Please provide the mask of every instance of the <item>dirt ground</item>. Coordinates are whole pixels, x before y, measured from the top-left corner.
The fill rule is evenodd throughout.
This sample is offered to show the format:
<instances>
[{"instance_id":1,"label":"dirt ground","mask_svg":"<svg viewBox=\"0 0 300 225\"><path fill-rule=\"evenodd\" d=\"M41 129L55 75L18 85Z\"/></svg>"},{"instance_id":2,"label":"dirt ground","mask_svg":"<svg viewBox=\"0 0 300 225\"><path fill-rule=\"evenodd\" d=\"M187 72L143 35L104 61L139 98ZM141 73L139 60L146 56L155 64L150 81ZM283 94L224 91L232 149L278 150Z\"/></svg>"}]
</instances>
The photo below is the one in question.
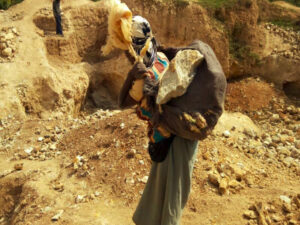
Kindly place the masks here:
<instances>
[{"instance_id":1,"label":"dirt ground","mask_svg":"<svg viewBox=\"0 0 300 225\"><path fill-rule=\"evenodd\" d=\"M0 180L0 217L1 224L51 224L54 216L61 213L55 224L96 224L119 225L132 224L131 217L145 185L151 164L147 151L146 125L136 117L134 109L121 111L99 110L92 109L84 111L78 119L59 120L52 118L45 120L31 120L20 122L11 120L1 121ZM201 225L214 224L222 225L243 224L299 224L300 180L299 149L299 109L269 84L260 80L251 78L234 82L229 84L226 105L227 111L238 111L249 114L262 133L271 135L275 128L286 132L291 140L286 146L287 150L290 143L298 147L295 153L285 153L290 155L298 153L292 164L287 165L279 152L272 156L267 152L273 150L271 145L264 149L263 135L236 131L232 126L230 138L220 134L214 134L199 144L199 150L194 172L192 193L183 214L182 224L197 224ZM285 115L294 122L290 123L279 121L274 123L271 116L265 118L264 109L274 114L282 108L290 112ZM254 93L260 93L263 89L263 95L269 97L258 100ZM290 129L290 124L297 125L296 130ZM220 184L225 178L227 185ZM298 110L295 114L292 110Z\"/></svg>"},{"instance_id":2,"label":"dirt ground","mask_svg":"<svg viewBox=\"0 0 300 225\"><path fill-rule=\"evenodd\" d=\"M48 0L37 1L33 4L26 0L22 4L14 6L7 12L0 12L1 26L9 27L12 23L19 33L17 40L17 48L10 62L0 63L0 74L5 82L0 84L2 94L10 100L14 100L17 95L24 101L17 104L5 107L5 111L22 111L20 118L11 114L7 117L0 117L0 225L47 225L51 224L72 225L133 225L131 218L145 186L151 165L151 161L147 151L147 124L137 118L134 108L118 111L106 92L94 96L106 98L98 105L110 103L111 107L96 107L84 98L89 85L99 76L98 69L112 69L123 72L128 65L120 63L114 68L102 61L95 63L94 53L104 40L103 11L99 10L99 18L94 19L96 9L84 7L92 1L85 0L64 1L65 12L72 14L73 25L64 24L66 28L65 39L54 35L52 15ZM181 221L181 225L300 225L300 114L299 99L294 100L288 99L280 88L259 78L252 78L235 79L228 84L224 115L212 135L199 143L197 159L194 167L192 191ZM38 93L26 91L26 79L31 76L39 78L32 86L37 87ZM159 34L165 42L169 38L178 45L182 44L175 34L169 31L164 34ZM214 27L204 27L208 31L215 31L215 38L211 44L219 45L224 38ZM210 33L196 27L197 32L192 32L195 36L210 40ZM196 17L203 10L197 6L191 19ZM137 12L149 14L145 3L144 9L133 9ZM106 86L118 90L121 83L118 79L117 85ZM196 18L193 25L187 29L194 31L198 22ZM83 5L86 15L75 8ZM169 20L175 15L172 10L167 12ZM206 24L208 17L204 15L200 24ZM225 52L225 48L216 49L220 55ZM154 25L158 26L160 20L153 19ZM93 83L94 87L100 83L100 78ZM82 107L84 100L90 103ZM173 21L172 27L177 27L177 23ZM136 1L129 1L132 7ZM40 79L44 75L50 79ZM15 91L19 93L10 96ZM223 60L228 58L226 53Z\"/></svg>"}]
</instances>

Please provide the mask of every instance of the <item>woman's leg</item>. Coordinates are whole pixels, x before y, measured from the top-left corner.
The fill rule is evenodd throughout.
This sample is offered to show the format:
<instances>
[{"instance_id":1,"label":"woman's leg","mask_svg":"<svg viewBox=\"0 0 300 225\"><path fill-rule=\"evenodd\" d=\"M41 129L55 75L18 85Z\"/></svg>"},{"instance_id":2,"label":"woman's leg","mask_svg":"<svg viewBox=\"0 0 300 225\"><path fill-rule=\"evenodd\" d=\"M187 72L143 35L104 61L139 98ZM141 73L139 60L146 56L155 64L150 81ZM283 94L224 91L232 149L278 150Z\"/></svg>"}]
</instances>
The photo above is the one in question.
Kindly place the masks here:
<instances>
[{"instance_id":1,"label":"woman's leg","mask_svg":"<svg viewBox=\"0 0 300 225\"><path fill-rule=\"evenodd\" d=\"M133 221L138 225L178 225L181 216L182 210L187 202L190 191L192 174L194 162L197 153L198 141L192 141L176 136L174 139L167 157L163 162L159 163L153 162L148 181L143 194L133 217Z\"/></svg>"}]
</instances>

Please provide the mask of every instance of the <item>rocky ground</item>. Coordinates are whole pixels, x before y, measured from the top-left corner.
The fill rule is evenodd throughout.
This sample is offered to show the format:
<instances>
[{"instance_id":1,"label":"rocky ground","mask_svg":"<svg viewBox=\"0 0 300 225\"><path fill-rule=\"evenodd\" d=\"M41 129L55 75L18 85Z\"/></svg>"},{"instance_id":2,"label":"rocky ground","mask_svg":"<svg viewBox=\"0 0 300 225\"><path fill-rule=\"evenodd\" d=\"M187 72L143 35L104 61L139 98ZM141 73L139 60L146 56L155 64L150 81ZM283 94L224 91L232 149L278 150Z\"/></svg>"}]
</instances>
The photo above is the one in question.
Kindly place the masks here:
<instances>
[{"instance_id":1,"label":"rocky ground","mask_svg":"<svg viewBox=\"0 0 300 225\"><path fill-rule=\"evenodd\" d=\"M0 156L1 163L0 170L0 218L1 224L48 224L54 221L59 224L131 224L130 218L148 177L149 168L151 164L147 151L146 125L136 117L134 110L104 110L86 109L79 118L38 120L16 121L12 116L1 120L0 134L1 139ZM229 84L226 105L226 111L212 135L200 143L198 157L194 171L193 190L182 220L183 224L299 224L300 218L300 185L299 181L300 171L300 108L269 84L259 79L249 78ZM119 214L115 218L106 213L103 208ZM267 94L254 99L253 93L263 92ZM98 211L94 212L95 206Z\"/></svg>"},{"instance_id":2,"label":"rocky ground","mask_svg":"<svg viewBox=\"0 0 300 225\"><path fill-rule=\"evenodd\" d=\"M0 63L3 62L10 62L13 58L17 50L17 46L18 38L19 35L16 28L14 27L5 27L4 29L3 27L0 33Z\"/></svg>"},{"instance_id":3,"label":"rocky ground","mask_svg":"<svg viewBox=\"0 0 300 225\"><path fill-rule=\"evenodd\" d=\"M300 31L295 30L292 28L283 28L278 26L271 23L267 23L266 22L265 27L271 33L276 36L281 37L283 41L283 45L286 45L288 42L290 46L286 49L282 49L283 46L279 47L279 50L278 48L274 48L271 54L272 55L276 55L281 56L295 60L300 60Z\"/></svg>"}]
</instances>

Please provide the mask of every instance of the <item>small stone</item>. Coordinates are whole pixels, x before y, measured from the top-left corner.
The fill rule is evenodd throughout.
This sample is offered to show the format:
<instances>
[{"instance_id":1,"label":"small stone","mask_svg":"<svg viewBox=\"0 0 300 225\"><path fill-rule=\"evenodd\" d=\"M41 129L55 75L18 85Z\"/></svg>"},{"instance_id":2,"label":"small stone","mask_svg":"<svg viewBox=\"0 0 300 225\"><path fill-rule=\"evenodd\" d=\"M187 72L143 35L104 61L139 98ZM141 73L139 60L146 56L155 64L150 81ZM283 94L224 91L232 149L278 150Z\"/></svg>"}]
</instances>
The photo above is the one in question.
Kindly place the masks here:
<instances>
[{"instance_id":1,"label":"small stone","mask_svg":"<svg viewBox=\"0 0 300 225\"><path fill-rule=\"evenodd\" d=\"M123 123L121 123L120 126L121 129L124 129L125 128L125 124Z\"/></svg>"},{"instance_id":2,"label":"small stone","mask_svg":"<svg viewBox=\"0 0 300 225\"><path fill-rule=\"evenodd\" d=\"M78 203L76 204L83 202L85 197L84 195L77 195L75 199L75 203Z\"/></svg>"},{"instance_id":3,"label":"small stone","mask_svg":"<svg viewBox=\"0 0 300 225\"><path fill-rule=\"evenodd\" d=\"M50 150L54 150L52 151L56 150L56 144L52 144L51 146L50 144Z\"/></svg>"},{"instance_id":4,"label":"small stone","mask_svg":"<svg viewBox=\"0 0 300 225\"><path fill-rule=\"evenodd\" d=\"M229 186L230 187L235 189L236 188L240 186L241 185L240 182L239 182L236 180L230 180L228 184Z\"/></svg>"},{"instance_id":5,"label":"small stone","mask_svg":"<svg viewBox=\"0 0 300 225\"><path fill-rule=\"evenodd\" d=\"M292 219L290 221L289 219L288 225L295 225L299 224L299 219L298 222L296 220Z\"/></svg>"},{"instance_id":6,"label":"small stone","mask_svg":"<svg viewBox=\"0 0 300 225\"><path fill-rule=\"evenodd\" d=\"M208 178L209 182L218 187L220 182L220 178L217 174L213 173L209 173Z\"/></svg>"},{"instance_id":7,"label":"small stone","mask_svg":"<svg viewBox=\"0 0 300 225\"><path fill-rule=\"evenodd\" d=\"M13 26L12 31L13 33L17 35L18 33L16 28L14 27Z\"/></svg>"},{"instance_id":8,"label":"small stone","mask_svg":"<svg viewBox=\"0 0 300 225\"><path fill-rule=\"evenodd\" d=\"M130 177L126 178L125 182L127 183L125 184L134 184L135 182L133 177Z\"/></svg>"},{"instance_id":9,"label":"small stone","mask_svg":"<svg viewBox=\"0 0 300 225\"><path fill-rule=\"evenodd\" d=\"M227 130L223 132L223 134L226 138L230 137L230 132Z\"/></svg>"},{"instance_id":10,"label":"small stone","mask_svg":"<svg viewBox=\"0 0 300 225\"><path fill-rule=\"evenodd\" d=\"M31 154L31 152L35 149L32 147L28 147L30 148L26 148L24 151L29 155Z\"/></svg>"},{"instance_id":11,"label":"small stone","mask_svg":"<svg viewBox=\"0 0 300 225\"><path fill-rule=\"evenodd\" d=\"M12 49L8 47L9 48L5 48L2 52L2 55L6 57L8 57L12 56L13 51L12 50Z\"/></svg>"},{"instance_id":12,"label":"small stone","mask_svg":"<svg viewBox=\"0 0 300 225\"><path fill-rule=\"evenodd\" d=\"M220 182L219 187L219 191L221 195L223 195L227 193L228 192L227 187L228 189L228 183L226 179L222 179Z\"/></svg>"},{"instance_id":13,"label":"small stone","mask_svg":"<svg viewBox=\"0 0 300 225\"><path fill-rule=\"evenodd\" d=\"M279 198L281 198L279 199L288 204L291 204L291 200L288 196L282 195L281 194Z\"/></svg>"},{"instance_id":14,"label":"small stone","mask_svg":"<svg viewBox=\"0 0 300 225\"><path fill-rule=\"evenodd\" d=\"M274 222L278 222L282 220L282 219L279 215L275 214L273 214L272 213L271 218Z\"/></svg>"},{"instance_id":15,"label":"small stone","mask_svg":"<svg viewBox=\"0 0 300 225\"><path fill-rule=\"evenodd\" d=\"M273 114L271 118L271 121L276 122L280 120L280 116L277 114Z\"/></svg>"},{"instance_id":16,"label":"small stone","mask_svg":"<svg viewBox=\"0 0 300 225\"><path fill-rule=\"evenodd\" d=\"M148 176L144 176L141 180L143 183L147 183L149 177Z\"/></svg>"},{"instance_id":17,"label":"small stone","mask_svg":"<svg viewBox=\"0 0 300 225\"><path fill-rule=\"evenodd\" d=\"M129 136L130 135L132 134L132 130L130 128L128 131Z\"/></svg>"},{"instance_id":18,"label":"small stone","mask_svg":"<svg viewBox=\"0 0 300 225\"><path fill-rule=\"evenodd\" d=\"M243 215L246 219L256 219L257 218L256 213L252 210L248 210L244 212Z\"/></svg>"},{"instance_id":19,"label":"small stone","mask_svg":"<svg viewBox=\"0 0 300 225\"><path fill-rule=\"evenodd\" d=\"M14 167L15 170L22 170L23 168L23 163L18 163L20 164L15 164Z\"/></svg>"},{"instance_id":20,"label":"small stone","mask_svg":"<svg viewBox=\"0 0 300 225\"><path fill-rule=\"evenodd\" d=\"M142 166L143 165L145 164L144 161L144 160L139 160L139 162Z\"/></svg>"},{"instance_id":21,"label":"small stone","mask_svg":"<svg viewBox=\"0 0 300 225\"><path fill-rule=\"evenodd\" d=\"M37 138L38 142L42 142L44 139L44 137L38 137L38 140Z\"/></svg>"},{"instance_id":22,"label":"small stone","mask_svg":"<svg viewBox=\"0 0 300 225\"><path fill-rule=\"evenodd\" d=\"M64 211L65 210L59 210L58 213L51 218L52 221L58 221L61 217Z\"/></svg>"},{"instance_id":23,"label":"small stone","mask_svg":"<svg viewBox=\"0 0 300 225\"><path fill-rule=\"evenodd\" d=\"M10 40L14 38L14 34L10 32L11 33L6 34L4 37L4 38L6 41Z\"/></svg>"}]
</instances>

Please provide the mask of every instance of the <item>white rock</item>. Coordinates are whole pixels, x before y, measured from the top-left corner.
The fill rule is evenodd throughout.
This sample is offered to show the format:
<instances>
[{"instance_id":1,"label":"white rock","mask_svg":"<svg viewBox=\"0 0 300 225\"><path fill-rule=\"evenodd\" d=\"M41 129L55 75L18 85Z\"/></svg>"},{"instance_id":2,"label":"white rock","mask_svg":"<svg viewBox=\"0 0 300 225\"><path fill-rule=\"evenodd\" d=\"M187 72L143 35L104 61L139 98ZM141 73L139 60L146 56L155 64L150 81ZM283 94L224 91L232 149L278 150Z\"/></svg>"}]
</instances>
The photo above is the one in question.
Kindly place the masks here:
<instances>
[{"instance_id":1,"label":"white rock","mask_svg":"<svg viewBox=\"0 0 300 225\"><path fill-rule=\"evenodd\" d=\"M14 28L16 27L12 28L12 32L17 35L18 33L16 28Z\"/></svg>"},{"instance_id":2,"label":"white rock","mask_svg":"<svg viewBox=\"0 0 300 225\"><path fill-rule=\"evenodd\" d=\"M178 97L182 95L186 92L187 87L189 86L193 79L195 74L195 69L202 61L204 57L199 51L195 50L182 50L177 53L175 57L171 62L169 67L165 74L162 77L156 101L157 104L163 104L167 102L172 98Z\"/></svg>"},{"instance_id":3,"label":"white rock","mask_svg":"<svg viewBox=\"0 0 300 225\"><path fill-rule=\"evenodd\" d=\"M139 162L142 166L143 165L145 164L143 160L139 160Z\"/></svg>"},{"instance_id":4,"label":"white rock","mask_svg":"<svg viewBox=\"0 0 300 225\"><path fill-rule=\"evenodd\" d=\"M58 221L61 217L64 211L65 210L59 210L58 213L51 218L52 221Z\"/></svg>"},{"instance_id":5,"label":"white rock","mask_svg":"<svg viewBox=\"0 0 300 225\"><path fill-rule=\"evenodd\" d=\"M41 142L45 139L42 137L38 137L37 141L38 139L38 142Z\"/></svg>"},{"instance_id":6,"label":"white rock","mask_svg":"<svg viewBox=\"0 0 300 225\"><path fill-rule=\"evenodd\" d=\"M147 183L149 177L148 176L144 176L141 180L143 183Z\"/></svg>"},{"instance_id":7,"label":"white rock","mask_svg":"<svg viewBox=\"0 0 300 225\"><path fill-rule=\"evenodd\" d=\"M56 144L52 144L51 146L50 144L50 150L56 150Z\"/></svg>"},{"instance_id":8,"label":"white rock","mask_svg":"<svg viewBox=\"0 0 300 225\"><path fill-rule=\"evenodd\" d=\"M85 196L83 195L77 195L76 199L75 200L76 203L80 203L84 201Z\"/></svg>"},{"instance_id":9,"label":"white rock","mask_svg":"<svg viewBox=\"0 0 300 225\"><path fill-rule=\"evenodd\" d=\"M130 177L126 178L125 182L127 183L125 184L134 184L135 182L133 177Z\"/></svg>"},{"instance_id":10,"label":"white rock","mask_svg":"<svg viewBox=\"0 0 300 225\"><path fill-rule=\"evenodd\" d=\"M121 129L124 129L125 125L124 123L121 123L120 126Z\"/></svg>"},{"instance_id":11,"label":"white rock","mask_svg":"<svg viewBox=\"0 0 300 225\"><path fill-rule=\"evenodd\" d=\"M28 147L30 148L26 148L24 151L28 154L30 155L33 150L33 147Z\"/></svg>"},{"instance_id":12,"label":"white rock","mask_svg":"<svg viewBox=\"0 0 300 225\"><path fill-rule=\"evenodd\" d=\"M281 194L279 198L284 202L288 204L292 203L291 202L291 200L288 196L282 195Z\"/></svg>"},{"instance_id":13,"label":"white rock","mask_svg":"<svg viewBox=\"0 0 300 225\"><path fill-rule=\"evenodd\" d=\"M227 130L226 129L223 133L223 134L226 138L230 137L230 132Z\"/></svg>"},{"instance_id":14,"label":"white rock","mask_svg":"<svg viewBox=\"0 0 300 225\"><path fill-rule=\"evenodd\" d=\"M6 40L10 40L14 38L14 34L13 33L9 33L5 35L4 38Z\"/></svg>"}]
</instances>

